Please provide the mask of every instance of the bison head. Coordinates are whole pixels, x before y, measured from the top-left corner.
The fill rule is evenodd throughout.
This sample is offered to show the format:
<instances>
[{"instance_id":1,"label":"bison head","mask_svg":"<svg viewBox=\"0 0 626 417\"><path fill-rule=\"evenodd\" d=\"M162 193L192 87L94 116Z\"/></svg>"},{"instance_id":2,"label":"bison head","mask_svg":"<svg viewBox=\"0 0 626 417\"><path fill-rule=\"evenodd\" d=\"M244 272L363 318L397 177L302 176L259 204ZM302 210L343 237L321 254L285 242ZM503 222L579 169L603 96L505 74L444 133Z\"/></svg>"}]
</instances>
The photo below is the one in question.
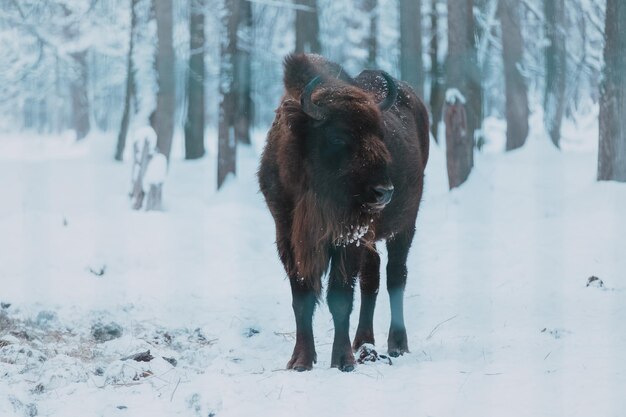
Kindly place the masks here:
<instances>
[{"instance_id":1,"label":"bison head","mask_svg":"<svg viewBox=\"0 0 626 417\"><path fill-rule=\"evenodd\" d=\"M306 85L301 96L301 109L309 118L305 139L306 145L306 155L311 173L311 185L321 196L349 209L370 213L380 212L390 201L394 190L386 171L391 157L383 141L382 118L381 112L387 110L395 99L395 83L387 74L382 73L392 93L381 103L375 103L373 95L356 86L339 81L331 80L324 82L320 75Z\"/></svg>"},{"instance_id":2,"label":"bison head","mask_svg":"<svg viewBox=\"0 0 626 417\"><path fill-rule=\"evenodd\" d=\"M374 93L360 86L337 65L316 57L301 55L289 57L286 63L285 83L289 93L300 99L300 115L291 123L295 141L299 141L304 168L308 178L307 184L317 197L340 212L349 213L351 217L379 213L391 201L394 187L388 176L388 166L391 161L389 152L383 140L383 113L392 106L397 96L397 87L392 77L383 72L378 73L386 88L386 96L381 102L377 102Z\"/></svg>"}]
</instances>

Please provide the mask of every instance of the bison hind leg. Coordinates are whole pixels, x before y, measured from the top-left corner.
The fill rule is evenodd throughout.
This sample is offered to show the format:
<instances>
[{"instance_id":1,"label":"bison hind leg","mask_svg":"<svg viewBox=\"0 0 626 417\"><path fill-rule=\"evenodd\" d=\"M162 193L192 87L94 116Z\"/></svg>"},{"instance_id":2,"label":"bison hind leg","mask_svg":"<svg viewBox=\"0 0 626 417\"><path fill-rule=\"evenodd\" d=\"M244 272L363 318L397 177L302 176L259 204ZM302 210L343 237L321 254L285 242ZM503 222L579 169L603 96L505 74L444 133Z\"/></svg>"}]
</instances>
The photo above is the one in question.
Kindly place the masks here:
<instances>
[{"instance_id":1,"label":"bison hind leg","mask_svg":"<svg viewBox=\"0 0 626 417\"><path fill-rule=\"evenodd\" d=\"M398 234L392 239L387 241L388 256L387 273L387 288L390 300L391 316L391 320L388 338L388 352L390 356L396 357L409 352L406 329L404 321L404 313L403 303L404 293L407 277L407 270L406 263L410 246L415 232L415 228L411 228Z\"/></svg>"}]
</instances>

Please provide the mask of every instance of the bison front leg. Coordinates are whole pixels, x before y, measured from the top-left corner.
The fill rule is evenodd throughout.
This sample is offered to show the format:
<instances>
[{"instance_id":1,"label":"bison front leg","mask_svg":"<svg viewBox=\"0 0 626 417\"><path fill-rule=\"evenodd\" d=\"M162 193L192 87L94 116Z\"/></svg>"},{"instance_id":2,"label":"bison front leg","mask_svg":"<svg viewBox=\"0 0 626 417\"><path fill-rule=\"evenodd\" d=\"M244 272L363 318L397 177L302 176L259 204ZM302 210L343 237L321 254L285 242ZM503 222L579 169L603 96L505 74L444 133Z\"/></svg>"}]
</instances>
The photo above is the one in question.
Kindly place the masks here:
<instances>
[{"instance_id":1,"label":"bison front leg","mask_svg":"<svg viewBox=\"0 0 626 417\"><path fill-rule=\"evenodd\" d=\"M331 367L339 368L341 371L348 372L354 370L356 363L352 350L349 334L350 315L353 307L353 302L354 284L358 270L359 260L357 251L341 248L335 250L332 257L331 270L329 276L329 285L327 297L328 304L332 315L335 329L331 361Z\"/></svg>"},{"instance_id":2,"label":"bison front leg","mask_svg":"<svg viewBox=\"0 0 626 417\"><path fill-rule=\"evenodd\" d=\"M387 242L388 255L387 274L387 287L390 300L391 316L391 320L388 338L388 352L390 356L396 357L409 352L406 329L404 321L403 304L404 291L407 278L407 269L406 264L408 253L414 233L414 228L410 230L400 233L393 239Z\"/></svg>"},{"instance_id":3,"label":"bison front leg","mask_svg":"<svg viewBox=\"0 0 626 417\"><path fill-rule=\"evenodd\" d=\"M312 321L317 299L316 293L311 286L310 281L303 279L298 275L290 238L291 227L290 223L285 221L288 217L286 213L275 214L277 232L276 241L277 247L281 261L289 278L292 292L292 305L296 323L296 342L292 356L287 365L287 369L291 369L299 371L311 370L313 365L317 360L313 336Z\"/></svg>"},{"instance_id":4,"label":"bison front leg","mask_svg":"<svg viewBox=\"0 0 626 417\"><path fill-rule=\"evenodd\" d=\"M361 302L359 321L353 344L353 350L358 350L363 344L368 343L373 344L375 343L373 327L373 318L380 281L380 258L374 245L374 250L368 250L364 256L360 274Z\"/></svg>"},{"instance_id":5,"label":"bison front leg","mask_svg":"<svg viewBox=\"0 0 626 417\"><path fill-rule=\"evenodd\" d=\"M290 280L292 292L292 304L296 322L296 342L291 359L287 364L287 368L299 371L311 370L313 365L317 359L314 343L312 324L313 315L317 299L316 294L313 290L309 288L305 282L293 276Z\"/></svg>"}]
</instances>

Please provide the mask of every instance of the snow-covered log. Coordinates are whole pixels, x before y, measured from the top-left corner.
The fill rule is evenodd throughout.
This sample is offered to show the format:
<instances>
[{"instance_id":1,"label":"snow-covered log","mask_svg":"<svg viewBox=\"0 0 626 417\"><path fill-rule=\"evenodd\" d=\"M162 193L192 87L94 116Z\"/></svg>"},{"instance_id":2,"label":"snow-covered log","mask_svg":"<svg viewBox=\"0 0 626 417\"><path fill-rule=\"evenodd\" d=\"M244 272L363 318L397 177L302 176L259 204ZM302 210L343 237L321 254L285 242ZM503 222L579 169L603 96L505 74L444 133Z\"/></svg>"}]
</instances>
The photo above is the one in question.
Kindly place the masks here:
<instances>
[{"instance_id":1,"label":"snow-covered log","mask_svg":"<svg viewBox=\"0 0 626 417\"><path fill-rule=\"evenodd\" d=\"M162 188L167 172L167 158L157 150L157 135L153 128L149 126L144 126L137 129L133 138L133 150L132 185L131 196L133 209L138 210L143 207L147 210L161 210L162 206ZM144 198L147 194L147 198L144 206Z\"/></svg>"}]
</instances>

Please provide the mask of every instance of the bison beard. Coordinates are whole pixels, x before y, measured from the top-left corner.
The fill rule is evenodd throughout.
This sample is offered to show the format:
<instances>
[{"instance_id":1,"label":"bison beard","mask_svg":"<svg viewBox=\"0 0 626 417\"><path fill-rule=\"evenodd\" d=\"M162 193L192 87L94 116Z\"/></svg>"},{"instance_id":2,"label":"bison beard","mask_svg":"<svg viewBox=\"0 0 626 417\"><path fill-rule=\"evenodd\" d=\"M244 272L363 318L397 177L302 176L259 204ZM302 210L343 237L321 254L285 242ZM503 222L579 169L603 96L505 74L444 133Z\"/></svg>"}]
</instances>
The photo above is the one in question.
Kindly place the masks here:
<instances>
[{"instance_id":1,"label":"bison beard","mask_svg":"<svg viewBox=\"0 0 626 417\"><path fill-rule=\"evenodd\" d=\"M374 238L374 230L373 215L358 211L352 212L344 212L332 204L321 200L314 192L309 190L301 196L293 212L293 222L291 239L296 265L296 272L300 280L308 280L307 285L311 287L319 297L321 290L321 277L328 268L332 247L344 247L351 244L368 248L373 250ZM344 279L350 279L343 267L341 271ZM342 268L345 263L340 261Z\"/></svg>"},{"instance_id":2,"label":"bison beard","mask_svg":"<svg viewBox=\"0 0 626 417\"><path fill-rule=\"evenodd\" d=\"M373 316L380 279L380 259L374 242L385 238L388 251L387 280L391 309L388 350L392 357L408 352L402 302L407 273L406 261L412 238L423 185L423 173L428 154L428 120L426 108L407 84L398 82L385 73L378 71L365 71L353 79L338 65L316 55L290 55L285 60L285 93L268 136L259 171L259 184L276 224L276 241L280 257L290 280L296 324L296 343L288 369L309 370L317 359L312 330L312 316L322 290L322 276L328 271L327 299L335 327L331 365L347 372L355 368L353 350L365 343L374 343ZM361 309L359 323L353 345L349 338L349 317L352 310L354 284L358 277L361 283Z\"/></svg>"}]
</instances>

